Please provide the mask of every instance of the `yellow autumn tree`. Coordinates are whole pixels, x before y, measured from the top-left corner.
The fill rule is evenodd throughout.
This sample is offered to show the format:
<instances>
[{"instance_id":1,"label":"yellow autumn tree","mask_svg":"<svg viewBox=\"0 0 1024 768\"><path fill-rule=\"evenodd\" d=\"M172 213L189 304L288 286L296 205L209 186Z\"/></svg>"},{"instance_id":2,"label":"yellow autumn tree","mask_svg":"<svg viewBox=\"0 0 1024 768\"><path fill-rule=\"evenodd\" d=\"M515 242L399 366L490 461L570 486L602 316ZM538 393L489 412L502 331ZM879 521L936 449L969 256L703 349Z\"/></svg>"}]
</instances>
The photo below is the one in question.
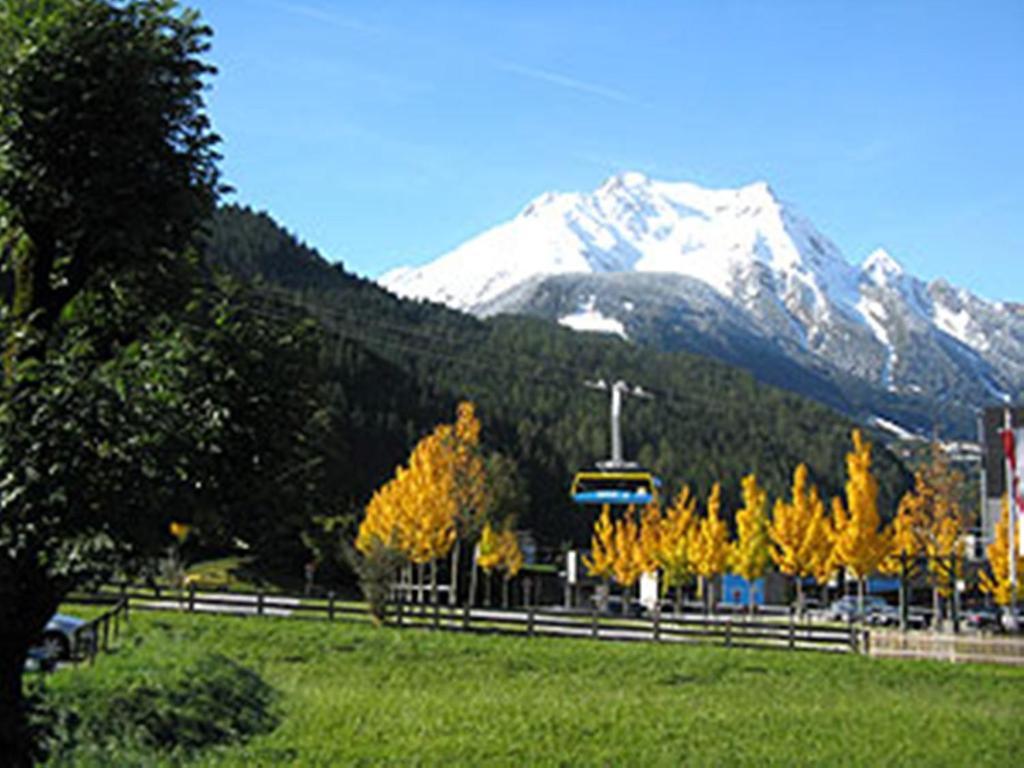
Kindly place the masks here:
<instances>
[{"instance_id":1,"label":"yellow autumn tree","mask_svg":"<svg viewBox=\"0 0 1024 768\"><path fill-rule=\"evenodd\" d=\"M708 500L706 517L701 520L693 544L694 563L696 572L701 578L702 587L706 608L715 606L714 579L724 573L729 559L730 549L727 524L720 518L721 496L720 483L715 483Z\"/></svg>"},{"instance_id":2,"label":"yellow autumn tree","mask_svg":"<svg viewBox=\"0 0 1024 768\"><path fill-rule=\"evenodd\" d=\"M836 532L834 553L837 561L856 577L858 584L858 611L863 616L863 603L866 579L877 570L889 553L890 545L888 533L880 529L880 518L877 507L878 484L871 470L871 445L863 436L858 428L851 433L855 449L846 455L847 480L845 485L846 505L834 502Z\"/></svg>"},{"instance_id":3,"label":"yellow autumn tree","mask_svg":"<svg viewBox=\"0 0 1024 768\"><path fill-rule=\"evenodd\" d=\"M768 533L772 543L771 557L781 572L793 578L796 586L798 613L803 614L803 578L816 575L822 560L828 561L830 544L826 526L824 505L815 486L808 486L808 470L806 464L800 464L794 472L790 501L780 499L775 502Z\"/></svg>"},{"instance_id":4,"label":"yellow autumn tree","mask_svg":"<svg viewBox=\"0 0 1024 768\"><path fill-rule=\"evenodd\" d=\"M811 570L810 574L819 586L825 586L836 571L837 566L834 552L835 532L834 518L827 514L824 502L819 497L816 503L812 504L814 510L807 535L808 549L813 553ZM818 495L815 487L814 494Z\"/></svg>"},{"instance_id":5,"label":"yellow autumn tree","mask_svg":"<svg viewBox=\"0 0 1024 768\"><path fill-rule=\"evenodd\" d=\"M623 517L615 522L614 547L614 558L612 564L612 576L623 589L623 613L628 609L632 589L644 571L646 563L639 536L639 527L635 519L635 510L631 505Z\"/></svg>"},{"instance_id":6,"label":"yellow autumn tree","mask_svg":"<svg viewBox=\"0 0 1024 768\"><path fill-rule=\"evenodd\" d=\"M510 528L497 532L489 523L485 523L480 538L478 549L477 564L488 576L497 571L503 574L503 606L508 607L508 588L510 580L516 576L523 565L524 558L515 532Z\"/></svg>"},{"instance_id":7,"label":"yellow autumn tree","mask_svg":"<svg viewBox=\"0 0 1024 768\"><path fill-rule=\"evenodd\" d=\"M451 553L449 604L453 606L458 603L461 554L464 546L473 547L481 533L490 499L488 474L480 445L481 426L474 404L468 401L458 403L454 427L445 446L452 479L451 491L454 505L453 519L456 537ZM475 575L476 569L475 564L471 564L471 580L469 595L471 604L476 591Z\"/></svg>"},{"instance_id":8,"label":"yellow autumn tree","mask_svg":"<svg viewBox=\"0 0 1024 768\"><path fill-rule=\"evenodd\" d=\"M1010 556L1009 527L1009 505L1005 494L1002 501L1002 512L996 525L994 541L986 548L988 570L980 572L980 587L985 593L990 594L998 605L1007 606L1014 602L1024 599L1024 556L1016 555L1017 586L1015 600L1011 600L1013 591L1009 574ZM1014 526L1014 539L1012 551L1019 554L1020 526Z\"/></svg>"},{"instance_id":9,"label":"yellow autumn tree","mask_svg":"<svg viewBox=\"0 0 1024 768\"><path fill-rule=\"evenodd\" d=\"M601 512L595 524L589 556L584 556L583 561L589 575L605 579L611 576L613 563L615 558L615 528L611 518L610 505L603 505Z\"/></svg>"},{"instance_id":10,"label":"yellow autumn tree","mask_svg":"<svg viewBox=\"0 0 1024 768\"><path fill-rule=\"evenodd\" d=\"M423 594L425 566L430 565L431 594L437 599L437 560L447 555L456 539L455 519L457 507L455 463L453 459L454 426L442 423L417 443L410 455L407 465L397 467L394 476L375 492L368 504L356 538L356 548L364 557L389 558L388 552L400 554L402 559L416 566L421 598Z\"/></svg>"},{"instance_id":11,"label":"yellow autumn tree","mask_svg":"<svg viewBox=\"0 0 1024 768\"><path fill-rule=\"evenodd\" d=\"M658 546L656 558L664 577L664 589L674 588L676 613L681 612L682 588L695 572L694 552L695 548L694 538L698 523L696 516L696 498L691 492L689 486L683 486L660 523Z\"/></svg>"},{"instance_id":12,"label":"yellow autumn tree","mask_svg":"<svg viewBox=\"0 0 1024 768\"><path fill-rule=\"evenodd\" d=\"M661 510L657 502L653 501L646 505L642 513L639 534L639 554L642 564L642 573L653 574L657 572L660 566L659 555L661 544L663 521Z\"/></svg>"},{"instance_id":13,"label":"yellow autumn tree","mask_svg":"<svg viewBox=\"0 0 1024 768\"><path fill-rule=\"evenodd\" d=\"M615 528L611 517L610 506L606 504L602 506L601 512L595 523L591 541L590 554L583 557L583 563L589 575L600 578L602 582L602 610L606 607L604 600L608 593L608 584L612 574L612 568L615 557Z\"/></svg>"},{"instance_id":14,"label":"yellow autumn tree","mask_svg":"<svg viewBox=\"0 0 1024 768\"><path fill-rule=\"evenodd\" d=\"M755 473L751 473L743 478L741 482L742 508L736 512L737 537L731 548L729 562L732 570L748 582L748 609L752 614L754 607L754 593L753 582L764 576L771 560L769 530L767 512L767 492L759 486Z\"/></svg>"}]
</instances>

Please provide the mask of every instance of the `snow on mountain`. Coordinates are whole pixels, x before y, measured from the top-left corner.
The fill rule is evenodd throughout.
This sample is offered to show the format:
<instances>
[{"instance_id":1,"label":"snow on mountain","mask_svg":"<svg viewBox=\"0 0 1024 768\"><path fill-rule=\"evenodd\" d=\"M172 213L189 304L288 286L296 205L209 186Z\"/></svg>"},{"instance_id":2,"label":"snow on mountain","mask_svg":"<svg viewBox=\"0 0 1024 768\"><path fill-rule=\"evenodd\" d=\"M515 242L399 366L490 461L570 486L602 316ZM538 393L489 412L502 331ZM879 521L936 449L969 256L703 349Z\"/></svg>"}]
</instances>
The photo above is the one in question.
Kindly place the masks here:
<instances>
[{"instance_id":1,"label":"snow on mountain","mask_svg":"<svg viewBox=\"0 0 1024 768\"><path fill-rule=\"evenodd\" d=\"M617 335L624 339L628 339L624 326L620 321L605 316L595 309L595 298L592 294L586 303L580 307L577 312L563 316L558 319L559 324L580 331L585 331L607 333Z\"/></svg>"},{"instance_id":2,"label":"snow on mountain","mask_svg":"<svg viewBox=\"0 0 1024 768\"><path fill-rule=\"evenodd\" d=\"M791 205L780 200L768 184L760 181L737 189L707 189L692 183L657 181L635 172L613 176L591 193L546 193L533 200L513 219L483 233L423 267L394 269L379 280L385 287L400 295L440 302L481 315L538 305L532 298L552 276L617 274L677 276L699 281L732 304L763 337L804 361L815 361L864 380L886 391L971 399L1024 384L1024 310L986 301L940 281L928 284L907 273L893 256L879 248L858 267L848 261L837 246ZM552 317L569 326L632 336L645 295L623 295L614 308L588 306ZM676 304L697 313L708 301L695 295L692 281L670 283L679 287Z\"/></svg>"}]
</instances>

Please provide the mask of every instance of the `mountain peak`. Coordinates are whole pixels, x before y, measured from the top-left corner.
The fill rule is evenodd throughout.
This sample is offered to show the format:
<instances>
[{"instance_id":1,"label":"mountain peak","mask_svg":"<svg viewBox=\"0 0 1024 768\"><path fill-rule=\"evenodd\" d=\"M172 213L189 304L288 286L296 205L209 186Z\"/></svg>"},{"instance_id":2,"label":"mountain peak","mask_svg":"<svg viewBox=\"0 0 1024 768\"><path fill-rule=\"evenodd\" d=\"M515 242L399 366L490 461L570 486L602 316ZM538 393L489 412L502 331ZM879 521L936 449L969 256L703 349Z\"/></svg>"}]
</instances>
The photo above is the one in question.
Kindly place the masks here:
<instances>
[{"instance_id":1,"label":"mountain peak","mask_svg":"<svg viewBox=\"0 0 1024 768\"><path fill-rule=\"evenodd\" d=\"M862 266L862 273L877 285L885 285L901 278L905 273L902 265L883 248L878 248L866 258Z\"/></svg>"}]
</instances>

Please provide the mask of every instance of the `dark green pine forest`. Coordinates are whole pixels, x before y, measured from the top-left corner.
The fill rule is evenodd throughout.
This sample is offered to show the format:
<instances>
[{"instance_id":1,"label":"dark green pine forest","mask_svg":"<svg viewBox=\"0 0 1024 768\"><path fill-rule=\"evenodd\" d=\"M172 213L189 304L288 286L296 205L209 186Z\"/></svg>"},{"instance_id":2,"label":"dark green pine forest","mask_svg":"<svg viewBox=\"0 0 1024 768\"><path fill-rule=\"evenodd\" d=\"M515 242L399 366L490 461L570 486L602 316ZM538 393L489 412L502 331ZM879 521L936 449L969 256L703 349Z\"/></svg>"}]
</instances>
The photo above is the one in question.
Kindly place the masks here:
<instances>
[{"instance_id":1,"label":"dark green pine forest","mask_svg":"<svg viewBox=\"0 0 1024 768\"><path fill-rule=\"evenodd\" d=\"M482 321L434 304L403 300L327 261L264 214L234 205L219 208L204 239L208 266L235 275L256 288L249 311L264 318L316 318L316 340L308 364L330 427L324 442L323 497L335 508L324 513L358 515L375 487L388 478L418 438L438 422L452 419L456 402L468 398L477 404L488 449L505 455L504 471L516 475L525 491L519 494L518 525L534 532L542 548L555 549L566 542L587 543L595 512L572 505L567 494L572 473L608 456L608 396L583 387L584 380L625 380L656 393L655 400L626 400L623 427L626 456L657 472L671 495L685 482L705 498L713 482L722 482L726 513L738 506L740 477L754 471L773 497L787 493L794 466L804 461L826 496L842 493L852 422L815 402L757 383L749 374L709 359L682 353L658 353L605 335L577 333L534 318L504 316ZM909 479L904 467L878 444L874 460L882 489L881 512L887 518Z\"/></svg>"}]
</instances>

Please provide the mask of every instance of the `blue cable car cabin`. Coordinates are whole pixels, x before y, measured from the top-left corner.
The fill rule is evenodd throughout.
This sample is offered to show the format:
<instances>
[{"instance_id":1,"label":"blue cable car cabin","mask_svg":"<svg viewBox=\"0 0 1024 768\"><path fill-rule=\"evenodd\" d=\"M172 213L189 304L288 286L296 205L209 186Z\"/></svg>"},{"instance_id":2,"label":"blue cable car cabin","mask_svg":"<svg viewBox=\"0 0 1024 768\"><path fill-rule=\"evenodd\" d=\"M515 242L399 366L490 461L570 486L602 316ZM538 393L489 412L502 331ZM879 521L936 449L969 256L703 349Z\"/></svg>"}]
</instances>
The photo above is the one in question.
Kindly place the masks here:
<instances>
[{"instance_id":1,"label":"blue cable car cabin","mask_svg":"<svg viewBox=\"0 0 1024 768\"><path fill-rule=\"evenodd\" d=\"M577 472L571 487L571 496L574 502L579 504L646 505L657 498L661 481L650 472L642 470L603 471L602 470Z\"/></svg>"}]
</instances>

